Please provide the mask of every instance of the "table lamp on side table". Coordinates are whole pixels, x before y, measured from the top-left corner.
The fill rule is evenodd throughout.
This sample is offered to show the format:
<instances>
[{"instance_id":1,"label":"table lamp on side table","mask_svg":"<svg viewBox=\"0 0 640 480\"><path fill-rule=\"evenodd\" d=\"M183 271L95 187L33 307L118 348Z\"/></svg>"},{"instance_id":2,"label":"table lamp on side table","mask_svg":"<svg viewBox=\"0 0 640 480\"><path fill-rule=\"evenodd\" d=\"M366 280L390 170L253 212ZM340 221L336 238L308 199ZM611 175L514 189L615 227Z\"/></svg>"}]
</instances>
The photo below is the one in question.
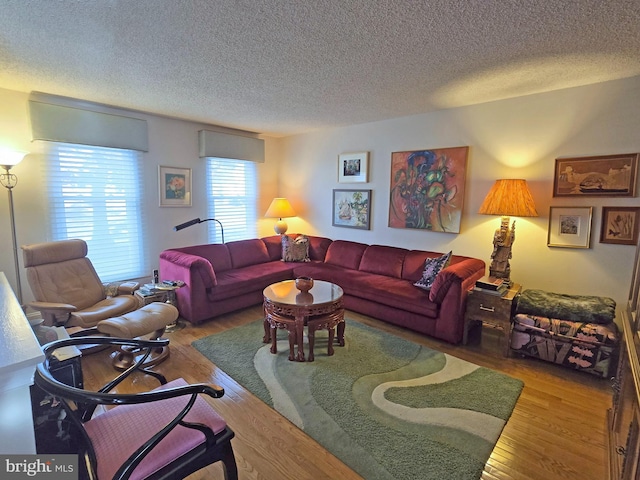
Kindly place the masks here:
<instances>
[{"instance_id":1,"label":"table lamp on side table","mask_svg":"<svg viewBox=\"0 0 640 480\"><path fill-rule=\"evenodd\" d=\"M510 260L512 256L512 246L515 240L515 219L509 227L510 216L527 217L533 217L538 216L532 196L525 179L502 179L496 181L484 200L479 210L479 214L498 215L502 216L500 228L495 231L493 242L494 247L491 255L490 276L504 279L507 283L511 284L510 277Z\"/></svg>"}]
</instances>

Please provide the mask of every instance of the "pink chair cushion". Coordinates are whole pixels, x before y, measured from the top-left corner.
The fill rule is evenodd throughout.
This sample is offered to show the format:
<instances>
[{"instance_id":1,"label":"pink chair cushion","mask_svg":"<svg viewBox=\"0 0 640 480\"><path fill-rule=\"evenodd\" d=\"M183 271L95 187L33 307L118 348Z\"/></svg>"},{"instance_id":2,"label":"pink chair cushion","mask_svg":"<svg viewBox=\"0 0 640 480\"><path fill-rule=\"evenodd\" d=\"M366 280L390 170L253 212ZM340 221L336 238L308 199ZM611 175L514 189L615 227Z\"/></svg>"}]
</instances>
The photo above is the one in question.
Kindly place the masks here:
<instances>
[{"instance_id":1,"label":"pink chair cushion","mask_svg":"<svg viewBox=\"0 0 640 480\"><path fill-rule=\"evenodd\" d=\"M149 403L117 406L99 415L85 423L85 428L93 443L98 463L97 473L99 479L111 479L117 470L132 453L174 418L187 403L190 395L180 397ZM130 479L142 479L150 475L204 441L204 435L196 430L183 427L179 425L160 442L135 470ZM190 412L185 417L186 421L208 425L217 434L226 427L226 423L200 395ZM181 378L160 387L156 390L189 385Z\"/></svg>"}]
</instances>

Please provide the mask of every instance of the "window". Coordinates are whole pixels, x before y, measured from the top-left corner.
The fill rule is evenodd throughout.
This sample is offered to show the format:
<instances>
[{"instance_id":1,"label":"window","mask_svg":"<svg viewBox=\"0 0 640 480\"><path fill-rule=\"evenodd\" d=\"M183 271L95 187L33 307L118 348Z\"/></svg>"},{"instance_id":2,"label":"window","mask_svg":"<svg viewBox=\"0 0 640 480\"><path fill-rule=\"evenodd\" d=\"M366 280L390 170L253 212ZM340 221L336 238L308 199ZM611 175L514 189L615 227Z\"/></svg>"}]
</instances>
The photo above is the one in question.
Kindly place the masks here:
<instances>
[{"instance_id":1,"label":"window","mask_svg":"<svg viewBox=\"0 0 640 480\"><path fill-rule=\"evenodd\" d=\"M102 281L119 281L145 276L148 270L143 249L144 243L144 231L141 210L143 191L141 169L142 156L138 151L61 143L48 143L47 178L51 235L54 241L80 237L88 243L88 255Z\"/></svg>"},{"instance_id":2,"label":"window","mask_svg":"<svg viewBox=\"0 0 640 480\"><path fill-rule=\"evenodd\" d=\"M256 225L256 198L257 194L256 169L256 164L251 161L235 160L207 157L208 218L214 218L220 221L224 228L224 242L253 238L257 236ZM208 222L208 240L213 243L221 243L220 226L215 222Z\"/></svg>"}]
</instances>

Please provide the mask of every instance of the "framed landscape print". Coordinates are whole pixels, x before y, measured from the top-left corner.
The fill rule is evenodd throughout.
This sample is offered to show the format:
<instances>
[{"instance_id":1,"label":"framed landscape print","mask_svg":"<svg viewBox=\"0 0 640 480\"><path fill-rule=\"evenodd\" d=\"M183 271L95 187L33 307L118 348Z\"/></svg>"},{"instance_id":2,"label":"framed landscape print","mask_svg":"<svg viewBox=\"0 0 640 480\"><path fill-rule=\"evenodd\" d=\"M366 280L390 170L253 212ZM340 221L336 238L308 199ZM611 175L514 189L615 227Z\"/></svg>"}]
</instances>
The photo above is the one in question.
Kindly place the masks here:
<instances>
[{"instance_id":1,"label":"framed landscape print","mask_svg":"<svg viewBox=\"0 0 640 480\"><path fill-rule=\"evenodd\" d=\"M569 196L631 197L635 196L638 161L639 153L628 154L556 159L553 197Z\"/></svg>"},{"instance_id":2,"label":"framed landscape print","mask_svg":"<svg viewBox=\"0 0 640 480\"><path fill-rule=\"evenodd\" d=\"M370 229L371 201L371 194L372 190L353 190L333 189L333 218L332 225L334 226L363 229Z\"/></svg>"},{"instance_id":3,"label":"framed landscape print","mask_svg":"<svg viewBox=\"0 0 640 480\"><path fill-rule=\"evenodd\" d=\"M393 152L391 158L390 196L388 226L395 228L406 228L430 230L436 232L459 233L464 197L466 165L469 147L455 147L427 150Z\"/></svg>"},{"instance_id":4,"label":"framed landscape print","mask_svg":"<svg viewBox=\"0 0 640 480\"><path fill-rule=\"evenodd\" d=\"M368 152L363 152L359 153L339 154L338 165L338 181L341 183L364 183L368 182Z\"/></svg>"},{"instance_id":5,"label":"framed landscape print","mask_svg":"<svg viewBox=\"0 0 640 480\"><path fill-rule=\"evenodd\" d=\"M631 245L636 245L638 241L638 235L640 223L640 207L602 207L602 219L600 239L600 243L605 243Z\"/></svg>"},{"instance_id":6,"label":"framed landscape print","mask_svg":"<svg viewBox=\"0 0 640 480\"><path fill-rule=\"evenodd\" d=\"M191 206L191 189L192 181L190 168L186 168L159 166L159 183L160 207L180 207Z\"/></svg>"},{"instance_id":7,"label":"framed landscape print","mask_svg":"<svg viewBox=\"0 0 640 480\"><path fill-rule=\"evenodd\" d=\"M592 216L592 207L550 207L548 237L547 245L551 247L589 248L590 244L590 240Z\"/></svg>"}]
</instances>

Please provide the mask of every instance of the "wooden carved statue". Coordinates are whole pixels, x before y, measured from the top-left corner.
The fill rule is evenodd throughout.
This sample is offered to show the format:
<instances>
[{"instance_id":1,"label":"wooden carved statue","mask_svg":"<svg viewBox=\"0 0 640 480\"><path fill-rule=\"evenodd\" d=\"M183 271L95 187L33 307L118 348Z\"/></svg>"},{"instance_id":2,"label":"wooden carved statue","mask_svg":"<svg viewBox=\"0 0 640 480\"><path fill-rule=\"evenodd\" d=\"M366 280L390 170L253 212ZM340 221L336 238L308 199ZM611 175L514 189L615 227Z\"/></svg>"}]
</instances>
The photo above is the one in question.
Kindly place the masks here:
<instances>
[{"instance_id":1,"label":"wooden carved statue","mask_svg":"<svg viewBox=\"0 0 640 480\"><path fill-rule=\"evenodd\" d=\"M493 242L494 248L491 256L490 275L496 277L505 279L505 281L510 282L510 265L509 261L512 256L512 246L515 239L515 220L509 229L509 217L503 217L500 228L495 231Z\"/></svg>"}]
</instances>

